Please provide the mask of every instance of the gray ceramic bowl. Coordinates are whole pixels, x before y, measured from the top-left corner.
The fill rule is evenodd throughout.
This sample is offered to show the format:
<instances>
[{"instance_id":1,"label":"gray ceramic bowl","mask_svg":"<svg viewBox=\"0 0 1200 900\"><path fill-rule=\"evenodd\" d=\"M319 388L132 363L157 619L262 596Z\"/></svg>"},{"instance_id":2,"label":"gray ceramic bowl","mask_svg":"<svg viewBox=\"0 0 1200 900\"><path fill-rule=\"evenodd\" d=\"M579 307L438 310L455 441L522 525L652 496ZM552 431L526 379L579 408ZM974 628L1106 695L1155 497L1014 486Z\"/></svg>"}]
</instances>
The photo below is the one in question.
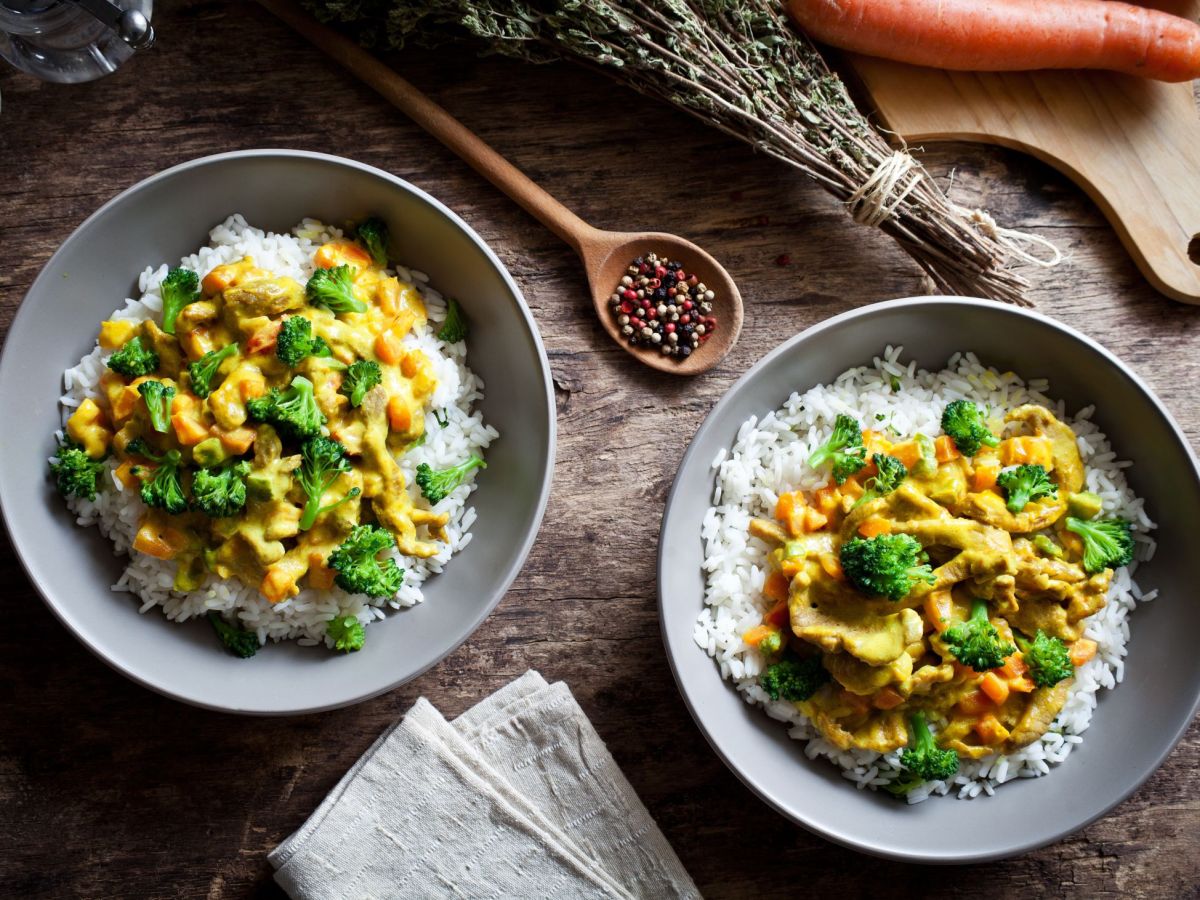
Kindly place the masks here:
<instances>
[{"instance_id":1,"label":"gray ceramic bowl","mask_svg":"<svg viewBox=\"0 0 1200 900\"><path fill-rule=\"evenodd\" d=\"M1200 572L1194 537L1195 512L1200 508L1200 476L1195 458L1172 418L1144 384L1105 349L1071 329L1039 315L985 301L953 298L921 298L877 304L835 317L791 339L766 356L734 385L699 429L683 461L666 507L660 542L659 573L660 611L665 644L679 687L692 714L719 755L747 785L786 817L838 843L880 856L931 863L964 863L1013 855L1059 839L1100 816L1135 790L1160 764L1181 737L1200 704L1200 656L1193 647L1200 628L1200 605L1192 601ZM745 703L691 638L703 595L701 525L715 485L710 464L719 449L730 446L744 420L778 408L792 392L828 382L850 367L868 364L888 344L903 345L906 357L929 369L942 368L955 350L974 350L983 363L1050 380L1050 395L1064 400L1071 412L1102 398L1094 415L1120 457L1135 461L1128 478L1158 526L1156 558L1137 571L1141 586L1160 588L1160 598L1135 610L1124 682L1114 691L1103 691L1085 742L1046 778L1005 783L993 796L967 801L948 796L908 807L885 794L858 790L827 760L809 761L781 724Z\"/></svg>"},{"instance_id":2,"label":"gray ceramic bowl","mask_svg":"<svg viewBox=\"0 0 1200 900\"><path fill-rule=\"evenodd\" d=\"M34 585L65 624L106 662L136 681L172 697L206 707L258 715L312 712L350 704L379 694L426 670L464 641L498 603L522 565L536 535L548 496L554 459L555 415L548 363L536 328L516 284L490 249L458 216L424 192L382 171L348 160L312 153L266 150L217 155L174 167L123 192L84 222L53 256L30 289L9 331L0 367L0 439L0 498L10 537ZM174 261L206 242L209 229L235 211L256 226L284 232L307 215L336 223L377 213L391 224L398 258L429 273L436 288L459 299L470 316L469 363L485 382L484 418L502 434L488 452L489 467L471 501L478 514L472 543L439 575L426 582L426 602L371 626L364 650L347 656L287 643L271 645L248 662L220 652L206 621L174 625L157 612L139 616L134 598L108 590L123 566L96 530L76 527L47 476L46 457L53 452L62 372L93 346L98 323L136 291L137 276L147 266Z\"/></svg>"}]
</instances>

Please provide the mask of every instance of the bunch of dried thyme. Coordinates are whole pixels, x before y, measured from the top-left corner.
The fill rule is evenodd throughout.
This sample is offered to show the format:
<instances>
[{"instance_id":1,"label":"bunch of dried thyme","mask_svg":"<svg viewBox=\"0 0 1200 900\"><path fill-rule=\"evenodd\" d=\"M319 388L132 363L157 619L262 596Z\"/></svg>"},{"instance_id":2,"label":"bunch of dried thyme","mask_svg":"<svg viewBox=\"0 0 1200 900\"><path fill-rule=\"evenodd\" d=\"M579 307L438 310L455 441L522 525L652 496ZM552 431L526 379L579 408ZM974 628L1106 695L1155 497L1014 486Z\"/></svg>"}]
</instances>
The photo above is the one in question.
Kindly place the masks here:
<instances>
[{"instance_id":1,"label":"bunch of dried thyme","mask_svg":"<svg viewBox=\"0 0 1200 900\"><path fill-rule=\"evenodd\" d=\"M813 43L791 26L778 0L422 0L301 0L319 19L348 26L362 43L399 48L409 41L427 44L463 32L486 43L486 50L537 62L570 60L590 66L647 95L663 99L709 124L802 171L844 203L858 220L881 228L897 240L942 291L1022 303L1023 280L1007 269L1011 247L987 216L970 217L949 201L926 172L905 153L897 153L854 105L840 79L830 71Z\"/></svg>"}]
</instances>

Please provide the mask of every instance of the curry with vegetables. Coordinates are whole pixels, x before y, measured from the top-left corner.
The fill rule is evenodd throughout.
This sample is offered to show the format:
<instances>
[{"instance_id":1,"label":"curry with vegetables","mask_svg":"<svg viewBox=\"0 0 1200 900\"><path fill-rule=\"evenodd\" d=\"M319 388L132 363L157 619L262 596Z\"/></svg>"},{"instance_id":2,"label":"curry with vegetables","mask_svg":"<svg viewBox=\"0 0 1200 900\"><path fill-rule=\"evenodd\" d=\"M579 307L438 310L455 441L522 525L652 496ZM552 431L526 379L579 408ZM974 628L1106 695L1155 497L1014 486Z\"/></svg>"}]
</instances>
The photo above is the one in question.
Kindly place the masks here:
<instances>
[{"instance_id":1,"label":"curry with vegetables","mask_svg":"<svg viewBox=\"0 0 1200 900\"><path fill-rule=\"evenodd\" d=\"M743 637L766 658L759 684L771 699L793 701L830 743L842 750L904 751L901 759L907 775L892 790L900 793L925 780L943 780L953 775L959 759L1011 752L1043 736L1064 705L1075 669L1096 654L1097 644L1084 636L1085 621L1105 605L1113 570L1132 561L1133 543L1129 521L1102 518L1102 498L1086 490L1086 475L1073 430L1042 405L1021 406L992 422L970 401L954 401L945 408L940 436L919 435L897 443L840 415L829 439L810 458L811 465L829 468L830 482L815 491L781 494L771 519L751 519L749 532L770 546L764 589L768 604L763 622Z\"/></svg>"},{"instance_id":2,"label":"curry with vegetables","mask_svg":"<svg viewBox=\"0 0 1200 900\"><path fill-rule=\"evenodd\" d=\"M97 398L84 400L70 416L52 469L62 493L92 500L103 485L104 459L112 459L112 476L146 503L132 549L176 564L175 591L196 590L210 574L242 581L276 604L306 588L346 590L379 598L397 593L404 575L393 559L378 556L394 546L404 556L430 558L440 549L448 516L431 508L483 461L475 456L453 469L424 475L438 491L411 494L397 457L422 440L437 381L431 359L404 338L426 324L427 312L418 290L388 271L386 226L375 218L360 225L355 239L332 240L315 250L312 275L305 284L259 267L251 256L216 267L202 276L185 268L171 269L161 284L162 321L114 318L101 324L98 345L109 354ZM438 337L450 344L464 339L467 324L454 301Z\"/></svg>"}]
</instances>

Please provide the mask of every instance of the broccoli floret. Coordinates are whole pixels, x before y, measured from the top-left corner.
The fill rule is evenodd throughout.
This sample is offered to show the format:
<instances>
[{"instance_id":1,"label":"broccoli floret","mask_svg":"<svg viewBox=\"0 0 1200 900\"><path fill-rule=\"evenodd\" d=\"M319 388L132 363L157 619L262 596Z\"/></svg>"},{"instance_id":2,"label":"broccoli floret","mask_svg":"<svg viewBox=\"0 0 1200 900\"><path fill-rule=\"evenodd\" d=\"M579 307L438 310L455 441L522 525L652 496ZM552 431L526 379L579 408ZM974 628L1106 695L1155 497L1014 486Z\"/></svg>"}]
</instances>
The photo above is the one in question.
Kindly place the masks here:
<instances>
[{"instance_id":1,"label":"broccoli floret","mask_svg":"<svg viewBox=\"0 0 1200 900\"><path fill-rule=\"evenodd\" d=\"M782 632L778 630L772 630L765 636L760 641L757 648L760 653L769 656L779 653L783 648L784 644L784 640Z\"/></svg>"},{"instance_id":2,"label":"broccoli floret","mask_svg":"<svg viewBox=\"0 0 1200 900\"><path fill-rule=\"evenodd\" d=\"M1083 565L1088 574L1094 574L1106 568L1117 568L1128 564L1133 560L1134 546L1131 523L1122 518L1083 520L1069 515L1066 519L1066 528L1080 536L1084 544Z\"/></svg>"},{"instance_id":3,"label":"broccoli floret","mask_svg":"<svg viewBox=\"0 0 1200 900\"><path fill-rule=\"evenodd\" d=\"M989 621L987 602L976 598L972 603L971 614L969 618L946 629L942 636L944 642L959 662L981 672L1002 666L1006 658L1017 650L1014 646L1001 640L998 631Z\"/></svg>"},{"instance_id":4,"label":"broccoli floret","mask_svg":"<svg viewBox=\"0 0 1200 900\"><path fill-rule=\"evenodd\" d=\"M222 466L200 469L195 472L192 482L192 507L212 518L220 518L235 515L244 508L247 496L246 477L250 471L250 462L230 460Z\"/></svg>"},{"instance_id":5,"label":"broccoli floret","mask_svg":"<svg viewBox=\"0 0 1200 900\"><path fill-rule=\"evenodd\" d=\"M198 360L190 363L188 367L191 389L194 394L201 398L207 398L212 390L212 382L218 372L220 365L227 359L238 353L238 345L233 342L220 349L207 352Z\"/></svg>"},{"instance_id":6,"label":"broccoli floret","mask_svg":"<svg viewBox=\"0 0 1200 900\"><path fill-rule=\"evenodd\" d=\"M441 327L437 333L438 338L447 343L456 343L465 339L469 332L469 324L467 318L459 302L451 298L447 302L447 308L446 317Z\"/></svg>"},{"instance_id":7,"label":"broccoli floret","mask_svg":"<svg viewBox=\"0 0 1200 900\"><path fill-rule=\"evenodd\" d=\"M388 260L387 247L389 235L388 225L379 217L370 217L361 223L357 228L357 238L370 253L375 265L381 268L386 268Z\"/></svg>"},{"instance_id":8,"label":"broccoli floret","mask_svg":"<svg viewBox=\"0 0 1200 900\"><path fill-rule=\"evenodd\" d=\"M163 509L172 514L179 514L185 512L189 506L182 484L182 456L180 451L172 449L161 455L154 454L143 439L137 438L127 444L126 453L143 456L155 463L155 468L148 479L144 479L140 491L141 498L147 506ZM133 473L140 477L145 474L140 467L134 467Z\"/></svg>"},{"instance_id":9,"label":"broccoli floret","mask_svg":"<svg viewBox=\"0 0 1200 900\"><path fill-rule=\"evenodd\" d=\"M151 348L145 346L140 335L130 339L119 349L111 355L107 363L108 367L119 374L132 378L141 377L156 371L160 363L159 355Z\"/></svg>"},{"instance_id":10,"label":"broccoli floret","mask_svg":"<svg viewBox=\"0 0 1200 900\"><path fill-rule=\"evenodd\" d=\"M169 334L175 334L175 322L180 311L186 306L198 300L200 296L200 282L197 273L185 268L177 267L169 270L160 285L163 309L163 331Z\"/></svg>"},{"instance_id":11,"label":"broccoli floret","mask_svg":"<svg viewBox=\"0 0 1200 900\"><path fill-rule=\"evenodd\" d=\"M138 392L142 397L146 406L152 426L158 433L166 433L169 429L172 403L176 392L175 388L157 380L148 380L138 385Z\"/></svg>"},{"instance_id":12,"label":"broccoli floret","mask_svg":"<svg viewBox=\"0 0 1200 900\"><path fill-rule=\"evenodd\" d=\"M947 405L943 412L941 423L943 431L952 439L960 452L964 455L970 457L974 456L984 444L991 447L997 446L1000 440L989 431L979 408L972 402L964 399L953 401Z\"/></svg>"},{"instance_id":13,"label":"broccoli floret","mask_svg":"<svg viewBox=\"0 0 1200 900\"><path fill-rule=\"evenodd\" d=\"M332 350L324 339L319 336L313 338L311 322L303 316L290 316L284 320L276 340L276 357L290 367L295 367L308 356L323 357L332 357Z\"/></svg>"},{"instance_id":14,"label":"broccoli floret","mask_svg":"<svg viewBox=\"0 0 1200 900\"><path fill-rule=\"evenodd\" d=\"M104 467L103 460L92 460L79 445L69 438L60 443L55 455L56 461L50 463L50 470L55 479L58 490L65 497L74 496L91 501L95 499L97 494L99 477Z\"/></svg>"},{"instance_id":15,"label":"broccoli floret","mask_svg":"<svg viewBox=\"0 0 1200 900\"><path fill-rule=\"evenodd\" d=\"M929 565L922 562L923 552L921 545L910 535L898 533L880 535L870 538L854 538L841 545L840 561L845 573L853 585L864 593L884 596L896 603L908 595L917 580L932 584L936 580Z\"/></svg>"},{"instance_id":16,"label":"broccoli floret","mask_svg":"<svg viewBox=\"0 0 1200 900\"><path fill-rule=\"evenodd\" d=\"M1000 472L996 482L1005 492L1008 510L1014 514L1019 514L1031 500L1047 497L1058 497L1057 486L1051 481L1045 468L1037 464L1023 464Z\"/></svg>"},{"instance_id":17,"label":"broccoli floret","mask_svg":"<svg viewBox=\"0 0 1200 900\"><path fill-rule=\"evenodd\" d=\"M351 469L343 447L338 441L322 436L318 436L305 441L301 449L302 463L295 475L307 497L298 526L302 532L311 528L319 515L358 496L362 491L357 487L351 488L340 500L325 506L320 505L324 495L341 474Z\"/></svg>"},{"instance_id":18,"label":"broccoli floret","mask_svg":"<svg viewBox=\"0 0 1200 900\"><path fill-rule=\"evenodd\" d=\"M924 433L917 433L914 440L919 453L919 459L914 465L912 474L922 477L929 477L937 472L938 466L936 455L936 446L934 440Z\"/></svg>"},{"instance_id":19,"label":"broccoli floret","mask_svg":"<svg viewBox=\"0 0 1200 900\"><path fill-rule=\"evenodd\" d=\"M848 478L866 465L865 452L860 425L855 419L847 415L839 414L836 418L831 437L810 456L808 462L813 468L818 468L826 462L832 460L832 473L836 484L843 484Z\"/></svg>"},{"instance_id":20,"label":"broccoli floret","mask_svg":"<svg viewBox=\"0 0 1200 900\"><path fill-rule=\"evenodd\" d=\"M486 464L482 457L473 454L461 464L442 470L434 470L426 463L419 464L416 471L415 480L425 498L432 504L438 503L457 487L461 485L470 471L476 468L486 468Z\"/></svg>"},{"instance_id":21,"label":"broccoli floret","mask_svg":"<svg viewBox=\"0 0 1200 900\"><path fill-rule=\"evenodd\" d=\"M266 395L247 401L247 412L252 419L270 424L283 434L295 440L300 441L317 436L326 420L316 401L313 383L300 375L294 377L287 389L272 388Z\"/></svg>"},{"instance_id":22,"label":"broccoli floret","mask_svg":"<svg viewBox=\"0 0 1200 900\"><path fill-rule=\"evenodd\" d=\"M336 617L327 623L326 633L333 642L333 649L346 652L358 651L364 646L365 638L365 628L354 615Z\"/></svg>"},{"instance_id":23,"label":"broccoli floret","mask_svg":"<svg viewBox=\"0 0 1200 900\"><path fill-rule=\"evenodd\" d=\"M908 474L907 468L902 461L892 456L880 454L874 454L871 458L877 469L877 474L867 479L864 483L864 493L854 505L855 507L888 494L895 490L904 480Z\"/></svg>"},{"instance_id":24,"label":"broccoli floret","mask_svg":"<svg viewBox=\"0 0 1200 900\"><path fill-rule=\"evenodd\" d=\"M765 668L759 678L759 684L772 700L802 701L810 698L831 677L822 665L820 656L804 657L787 656Z\"/></svg>"},{"instance_id":25,"label":"broccoli floret","mask_svg":"<svg viewBox=\"0 0 1200 900\"><path fill-rule=\"evenodd\" d=\"M1030 677L1038 687L1051 687L1075 674L1067 645L1060 639L1047 635L1040 628L1031 642L1018 635L1016 639L1021 648L1024 661L1029 668Z\"/></svg>"},{"instance_id":26,"label":"broccoli floret","mask_svg":"<svg viewBox=\"0 0 1200 900\"><path fill-rule=\"evenodd\" d=\"M365 594L376 598L392 596L400 589L403 579L404 572L390 556L381 562L376 559L378 553L393 546L395 542L391 534L380 527L369 525L359 525L354 528L340 546L330 554L326 563L337 572L335 580L338 586L351 593Z\"/></svg>"},{"instance_id":27,"label":"broccoli floret","mask_svg":"<svg viewBox=\"0 0 1200 900\"><path fill-rule=\"evenodd\" d=\"M886 789L900 797L925 781L944 781L950 778L958 771L959 761L956 751L942 749L938 747L930 730L924 712L914 712L909 719L910 739L908 747L902 752L900 760L907 773L888 785Z\"/></svg>"},{"instance_id":28,"label":"broccoli floret","mask_svg":"<svg viewBox=\"0 0 1200 900\"><path fill-rule=\"evenodd\" d=\"M230 624L223 619L216 611L208 613L207 617L215 631L223 647L233 655L242 658L249 658L255 655L261 647L258 637L255 633Z\"/></svg>"},{"instance_id":29,"label":"broccoli floret","mask_svg":"<svg viewBox=\"0 0 1200 900\"><path fill-rule=\"evenodd\" d=\"M372 360L358 360L350 365L345 372L339 391L349 398L352 407L359 407L368 392L377 385L381 383L381 370L379 364Z\"/></svg>"},{"instance_id":30,"label":"broccoli floret","mask_svg":"<svg viewBox=\"0 0 1200 900\"><path fill-rule=\"evenodd\" d=\"M346 264L328 269L316 269L306 285L306 297L312 305L326 308L336 314L365 311L368 307L354 295L353 287L354 269Z\"/></svg>"}]
</instances>

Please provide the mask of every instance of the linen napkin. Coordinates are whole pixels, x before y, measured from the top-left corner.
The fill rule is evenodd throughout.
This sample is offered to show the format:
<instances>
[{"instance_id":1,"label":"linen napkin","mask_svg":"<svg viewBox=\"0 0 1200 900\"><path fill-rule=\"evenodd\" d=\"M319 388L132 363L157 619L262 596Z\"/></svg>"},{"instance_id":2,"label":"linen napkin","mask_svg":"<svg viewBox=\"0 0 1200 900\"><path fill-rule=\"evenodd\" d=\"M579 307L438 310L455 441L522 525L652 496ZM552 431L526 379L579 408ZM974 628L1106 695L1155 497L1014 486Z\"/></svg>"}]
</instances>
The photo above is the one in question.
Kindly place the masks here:
<instances>
[{"instance_id":1,"label":"linen napkin","mask_svg":"<svg viewBox=\"0 0 1200 900\"><path fill-rule=\"evenodd\" d=\"M305 824L268 856L280 885L296 900L367 897L621 898L699 898L695 886L564 683L549 684L532 670L470 709L451 724L423 697L359 759Z\"/></svg>"}]
</instances>

